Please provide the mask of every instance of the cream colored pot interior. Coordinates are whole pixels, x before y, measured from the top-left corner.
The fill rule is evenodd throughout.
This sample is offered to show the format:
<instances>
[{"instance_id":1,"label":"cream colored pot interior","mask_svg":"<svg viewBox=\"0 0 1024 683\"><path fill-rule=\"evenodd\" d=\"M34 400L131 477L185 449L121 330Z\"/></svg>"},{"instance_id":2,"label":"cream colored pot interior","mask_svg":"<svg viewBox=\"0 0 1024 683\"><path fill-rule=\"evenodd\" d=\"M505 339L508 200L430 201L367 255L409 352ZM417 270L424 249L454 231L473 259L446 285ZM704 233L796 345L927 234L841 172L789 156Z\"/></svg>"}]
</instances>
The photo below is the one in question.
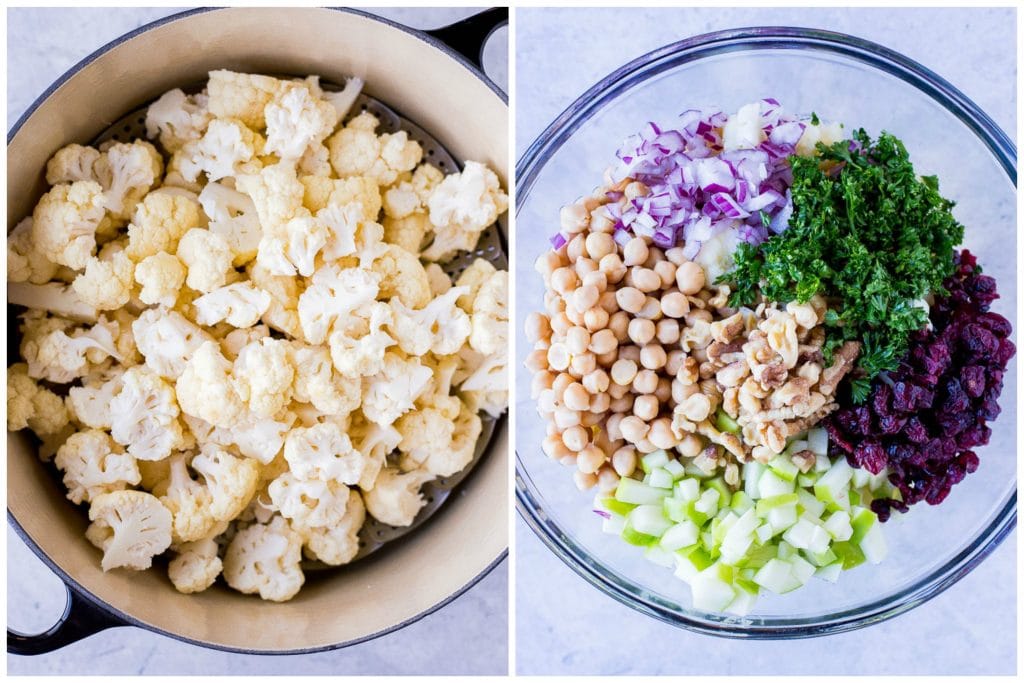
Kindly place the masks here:
<instances>
[{"instance_id":1,"label":"cream colored pot interior","mask_svg":"<svg viewBox=\"0 0 1024 683\"><path fill-rule=\"evenodd\" d=\"M8 147L8 231L29 212L45 187L43 177L47 159L64 144L90 141L117 119L172 88L202 81L207 71L218 68L301 76L316 74L329 81L341 82L351 74L365 79L366 90L434 135L457 158L484 161L507 183L507 107L498 96L462 64L418 38L374 20L345 12L311 9L229 9L190 15L147 31L109 50L56 89L22 126ZM488 568L507 547L508 479L507 427L503 423L490 450L461 488L425 526L395 544L350 567L328 572L307 573L306 585L293 601L278 606L219 587L194 596L178 595L160 569L140 573L117 570L104 574L99 567L100 553L85 540L85 516L67 501L59 484L43 469L26 437L8 436L8 507L19 524L50 559L96 597L142 623L179 636L223 647L274 651L325 647L366 637L401 624L447 599Z\"/></svg>"}]
</instances>

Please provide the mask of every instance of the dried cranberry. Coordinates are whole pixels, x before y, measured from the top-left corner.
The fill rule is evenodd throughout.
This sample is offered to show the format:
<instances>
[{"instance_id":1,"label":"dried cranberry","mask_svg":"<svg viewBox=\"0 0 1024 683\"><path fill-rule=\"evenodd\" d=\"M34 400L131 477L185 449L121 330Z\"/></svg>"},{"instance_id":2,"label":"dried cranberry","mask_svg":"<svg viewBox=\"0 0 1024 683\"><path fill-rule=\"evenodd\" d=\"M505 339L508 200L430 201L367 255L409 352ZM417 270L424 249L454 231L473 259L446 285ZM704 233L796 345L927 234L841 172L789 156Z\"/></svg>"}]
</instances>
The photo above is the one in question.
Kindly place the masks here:
<instances>
[{"instance_id":1,"label":"dried cranberry","mask_svg":"<svg viewBox=\"0 0 1024 683\"><path fill-rule=\"evenodd\" d=\"M927 429L922 422L919 416L915 415L907 420L904 430L904 434L911 442L919 444L927 441L929 437Z\"/></svg>"},{"instance_id":2,"label":"dried cranberry","mask_svg":"<svg viewBox=\"0 0 1024 683\"><path fill-rule=\"evenodd\" d=\"M873 474L878 474L886 466L887 462L886 454L877 440L866 440L857 444L853 456L858 466L868 470Z\"/></svg>"},{"instance_id":3,"label":"dried cranberry","mask_svg":"<svg viewBox=\"0 0 1024 683\"><path fill-rule=\"evenodd\" d=\"M988 312L978 316L978 322L998 336L1002 338L1008 337L1012 332L1012 324L1003 316L994 312Z\"/></svg>"},{"instance_id":4,"label":"dried cranberry","mask_svg":"<svg viewBox=\"0 0 1024 683\"><path fill-rule=\"evenodd\" d=\"M1011 340L1003 338L1005 339L1000 340L998 350L995 355L994 362L1001 366L1005 366L1015 354L1015 346Z\"/></svg>"},{"instance_id":5,"label":"dried cranberry","mask_svg":"<svg viewBox=\"0 0 1024 683\"><path fill-rule=\"evenodd\" d=\"M960 382L963 388L968 395L973 398L977 398L981 396L986 387L985 367L977 365L970 365L962 368L960 374Z\"/></svg>"},{"instance_id":6,"label":"dried cranberry","mask_svg":"<svg viewBox=\"0 0 1024 683\"><path fill-rule=\"evenodd\" d=\"M983 424L977 424L963 431L957 436L956 443L958 448L965 449L985 445L989 442L991 435L991 429Z\"/></svg>"}]
</instances>

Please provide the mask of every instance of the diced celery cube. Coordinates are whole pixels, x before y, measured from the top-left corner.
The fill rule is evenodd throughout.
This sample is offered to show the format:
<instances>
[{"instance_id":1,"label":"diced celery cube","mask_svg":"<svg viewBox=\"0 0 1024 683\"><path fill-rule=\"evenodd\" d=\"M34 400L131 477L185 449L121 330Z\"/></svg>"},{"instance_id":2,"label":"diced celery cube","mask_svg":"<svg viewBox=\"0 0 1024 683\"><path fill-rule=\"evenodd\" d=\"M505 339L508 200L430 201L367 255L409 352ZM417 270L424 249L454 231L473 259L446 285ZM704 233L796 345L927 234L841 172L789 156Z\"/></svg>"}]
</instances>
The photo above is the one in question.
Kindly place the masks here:
<instances>
[{"instance_id":1,"label":"diced celery cube","mask_svg":"<svg viewBox=\"0 0 1024 683\"><path fill-rule=\"evenodd\" d=\"M761 497L758 487L759 480L765 469L764 465L755 461L749 461L743 465L742 475L744 482L744 491L750 498L756 500Z\"/></svg>"},{"instance_id":2,"label":"diced celery cube","mask_svg":"<svg viewBox=\"0 0 1024 683\"><path fill-rule=\"evenodd\" d=\"M674 497L684 500L694 500L698 498L700 494L700 483L697 479L689 478L684 478L675 484Z\"/></svg>"},{"instance_id":3,"label":"diced celery cube","mask_svg":"<svg viewBox=\"0 0 1024 683\"><path fill-rule=\"evenodd\" d=\"M661 547L670 551L675 551L696 544L699 538L700 530L692 521L686 520L676 524L665 531L661 538L660 543Z\"/></svg>"},{"instance_id":4,"label":"diced celery cube","mask_svg":"<svg viewBox=\"0 0 1024 683\"><path fill-rule=\"evenodd\" d=\"M651 486L656 488L669 489L673 488L674 481L671 474L663 468L658 467L651 470L649 484Z\"/></svg>"},{"instance_id":5,"label":"diced celery cube","mask_svg":"<svg viewBox=\"0 0 1024 683\"><path fill-rule=\"evenodd\" d=\"M769 469L762 474L758 483L758 490L761 497L770 497L794 492L795 488L795 481L786 481Z\"/></svg>"},{"instance_id":6,"label":"diced celery cube","mask_svg":"<svg viewBox=\"0 0 1024 683\"><path fill-rule=\"evenodd\" d=\"M850 540L853 534L849 513L840 510L832 513L824 523L825 530L837 541L845 541Z\"/></svg>"},{"instance_id":7,"label":"diced celery cube","mask_svg":"<svg viewBox=\"0 0 1024 683\"><path fill-rule=\"evenodd\" d=\"M808 449L820 459L826 458L828 454L828 435L825 429L816 427L807 431L807 439Z\"/></svg>"},{"instance_id":8,"label":"diced celery cube","mask_svg":"<svg viewBox=\"0 0 1024 683\"><path fill-rule=\"evenodd\" d=\"M664 469L676 480L681 479L685 473L685 466L677 460L670 460L664 465Z\"/></svg>"},{"instance_id":9,"label":"diced celery cube","mask_svg":"<svg viewBox=\"0 0 1024 683\"><path fill-rule=\"evenodd\" d=\"M815 571L815 575L820 578L831 583L836 583L843 569L843 566L842 562L835 562L821 567Z\"/></svg>"},{"instance_id":10,"label":"diced celery cube","mask_svg":"<svg viewBox=\"0 0 1024 683\"><path fill-rule=\"evenodd\" d=\"M672 526L672 522L664 515L662 505L639 505L626 516L629 523L637 532L655 537L659 537Z\"/></svg>"},{"instance_id":11,"label":"diced celery cube","mask_svg":"<svg viewBox=\"0 0 1024 683\"><path fill-rule=\"evenodd\" d=\"M741 428L738 422L726 413L723 409L719 408L716 412L715 425L719 431L735 434L739 434L741 432Z\"/></svg>"},{"instance_id":12,"label":"diced celery cube","mask_svg":"<svg viewBox=\"0 0 1024 683\"><path fill-rule=\"evenodd\" d=\"M667 452L663 450L659 450L646 454L641 459L641 468L645 473L649 473L655 468L664 466L669 460Z\"/></svg>"}]
</instances>

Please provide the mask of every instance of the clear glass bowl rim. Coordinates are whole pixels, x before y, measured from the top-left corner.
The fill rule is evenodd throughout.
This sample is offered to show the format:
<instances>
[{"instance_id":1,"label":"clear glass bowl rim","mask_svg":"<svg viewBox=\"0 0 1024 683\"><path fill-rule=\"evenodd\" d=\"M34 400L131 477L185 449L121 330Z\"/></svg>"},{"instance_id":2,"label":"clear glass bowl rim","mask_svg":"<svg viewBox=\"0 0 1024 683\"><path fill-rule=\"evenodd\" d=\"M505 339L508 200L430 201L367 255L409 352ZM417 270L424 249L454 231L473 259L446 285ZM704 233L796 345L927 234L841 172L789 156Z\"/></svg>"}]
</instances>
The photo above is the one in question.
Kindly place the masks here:
<instances>
[{"instance_id":1,"label":"clear glass bowl rim","mask_svg":"<svg viewBox=\"0 0 1024 683\"><path fill-rule=\"evenodd\" d=\"M882 45L841 33L801 27L747 27L702 34L661 47L627 63L592 86L559 115L528 148L516 165L516 214L524 206L534 182L549 159L587 120L620 94L661 71L708 57L736 51L781 49L818 51L843 56L898 78L932 98L968 127L991 152L1013 184L1017 185L1016 148L1006 134L977 105L946 80L920 64ZM639 586L595 561L541 509L517 446L516 461L516 505L519 515L553 553L593 586L627 606L672 625L708 635L750 639L788 639L814 637L850 631L893 618L928 601L964 577L994 551L1016 526L1016 485L989 526L956 555L909 588L855 608L821 618L775 619L761 623L744 623L742 619L704 617L682 614L644 592Z\"/></svg>"}]
</instances>

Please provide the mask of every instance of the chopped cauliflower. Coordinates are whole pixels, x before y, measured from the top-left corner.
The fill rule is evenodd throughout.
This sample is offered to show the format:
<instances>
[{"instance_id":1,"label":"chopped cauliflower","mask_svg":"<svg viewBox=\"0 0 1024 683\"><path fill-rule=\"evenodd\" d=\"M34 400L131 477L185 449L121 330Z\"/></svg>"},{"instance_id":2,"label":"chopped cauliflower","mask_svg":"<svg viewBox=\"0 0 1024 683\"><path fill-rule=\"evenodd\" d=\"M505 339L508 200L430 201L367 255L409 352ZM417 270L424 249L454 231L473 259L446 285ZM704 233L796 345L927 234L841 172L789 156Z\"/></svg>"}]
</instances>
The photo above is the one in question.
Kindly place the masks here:
<instances>
[{"instance_id":1,"label":"chopped cauliflower","mask_svg":"<svg viewBox=\"0 0 1024 683\"><path fill-rule=\"evenodd\" d=\"M124 221L131 217L139 202L154 186L160 182L163 171L163 160L156 148L148 142L137 140L131 143L115 143L110 146L95 164L97 175L104 190L104 207L115 220Z\"/></svg>"},{"instance_id":2,"label":"chopped cauliflower","mask_svg":"<svg viewBox=\"0 0 1024 683\"><path fill-rule=\"evenodd\" d=\"M7 274L8 282L20 283L27 282L34 284L45 284L55 277L59 266L48 259L44 253L39 249L32 237L32 230L33 220L31 216L21 220L9 234L7 240Z\"/></svg>"},{"instance_id":3,"label":"chopped cauliflower","mask_svg":"<svg viewBox=\"0 0 1024 683\"><path fill-rule=\"evenodd\" d=\"M186 278L186 269L183 263L174 255L164 252L160 252L142 260L135 266L134 279L141 287L139 298L143 303L151 305L159 305L169 308L173 307Z\"/></svg>"},{"instance_id":4,"label":"chopped cauliflower","mask_svg":"<svg viewBox=\"0 0 1024 683\"><path fill-rule=\"evenodd\" d=\"M159 460L169 456L172 451L184 445L185 436L178 418L180 412L173 386L164 379L144 366L135 366L125 371L121 377L121 389L111 400L110 409L112 426L111 434L115 441L125 446L131 455L140 460Z\"/></svg>"},{"instance_id":5,"label":"chopped cauliflower","mask_svg":"<svg viewBox=\"0 0 1024 683\"><path fill-rule=\"evenodd\" d=\"M176 383L178 402L183 413L200 418L218 427L231 428L237 424L245 412L245 403L238 394L230 376L231 364L221 353L219 346L215 341L206 341L192 353Z\"/></svg>"},{"instance_id":6,"label":"chopped cauliflower","mask_svg":"<svg viewBox=\"0 0 1024 683\"><path fill-rule=\"evenodd\" d=\"M212 491L200 481L193 478L188 467L191 456L185 453L177 453L170 457L169 477L158 485L155 489L160 501L172 514L172 541L177 544L198 540L209 536L217 526L218 520L213 513L212 502L213 498Z\"/></svg>"},{"instance_id":7,"label":"chopped cauliflower","mask_svg":"<svg viewBox=\"0 0 1024 683\"><path fill-rule=\"evenodd\" d=\"M229 521L235 519L249 503L255 493L259 478L260 465L254 460L246 457L239 457L216 445L207 445L191 460L190 467L202 476L211 494L210 512L219 521Z\"/></svg>"},{"instance_id":8,"label":"chopped cauliflower","mask_svg":"<svg viewBox=\"0 0 1024 683\"><path fill-rule=\"evenodd\" d=\"M377 477L384 465L388 455L394 452L403 437L393 425L379 425L365 419L361 419L352 424L349 432L356 448L363 456L364 462L363 470L358 483L359 488L365 492L372 489Z\"/></svg>"},{"instance_id":9,"label":"chopped cauliflower","mask_svg":"<svg viewBox=\"0 0 1024 683\"><path fill-rule=\"evenodd\" d=\"M230 118L237 119L253 130L265 129L266 125L264 113L266 107L285 83L281 80L263 75L238 73L226 70L215 70L210 72L207 85L208 97L208 109L216 118Z\"/></svg>"},{"instance_id":10,"label":"chopped cauliflower","mask_svg":"<svg viewBox=\"0 0 1024 683\"><path fill-rule=\"evenodd\" d=\"M297 273L305 277L312 276L315 270L316 258L320 251L328 242L330 234L327 228L322 222L307 214L299 214L292 218L277 233L264 235L258 246L258 262L274 275L293 276Z\"/></svg>"},{"instance_id":11,"label":"chopped cauliflower","mask_svg":"<svg viewBox=\"0 0 1024 683\"><path fill-rule=\"evenodd\" d=\"M86 533L87 538L97 547L103 550L101 566L104 571L122 567L137 570L149 569L153 558L162 553L171 545L171 513L155 496L142 491L124 490L100 494L91 501L89 512L90 525Z\"/></svg>"},{"instance_id":12,"label":"chopped cauliflower","mask_svg":"<svg viewBox=\"0 0 1024 683\"><path fill-rule=\"evenodd\" d=\"M310 145L319 144L330 135L337 122L337 112L329 102L315 97L308 88L298 84L286 84L264 110L267 131L266 154L275 154L284 161L297 161Z\"/></svg>"},{"instance_id":13,"label":"chopped cauliflower","mask_svg":"<svg viewBox=\"0 0 1024 683\"><path fill-rule=\"evenodd\" d=\"M508 208L508 198L501 189L497 175L481 163L467 160L462 173L449 175L439 184L430 196L428 203L430 220L434 228L434 240L423 253L423 258L433 261L446 261L459 250L470 251L474 249L481 233L496 221L499 215Z\"/></svg>"},{"instance_id":14,"label":"chopped cauliflower","mask_svg":"<svg viewBox=\"0 0 1024 683\"><path fill-rule=\"evenodd\" d=\"M301 292L300 282L294 278L274 275L257 263L250 263L247 272L252 283L271 297L270 303L261 318L269 327L299 339L303 338L297 307Z\"/></svg>"},{"instance_id":15,"label":"chopped cauliflower","mask_svg":"<svg viewBox=\"0 0 1024 683\"><path fill-rule=\"evenodd\" d=\"M331 357L335 367L343 377L359 377L373 375L381 371L386 349L395 344L395 340L383 330L383 326L392 324L392 309L386 304L379 302L372 302L363 309L356 311L346 320L340 321L328 338Z\"/></svg>"},{"instance_id":16,"label":"chopped cauliflower","mask_svg":"<svg viewBox=\"0 0 1024 683\"><path fill-rule=\"evenodd\" d=\"M176 311L161 311L157 309L149 309L141 314L132 324L132 329L138 349L145 359L146 365L165 378L175 379L183 373L186 363L192 355L204 342L213 341L212 336Z\"/></svg>"},{"instance_id":17,"label":"chopped cauliflower","mask_svg":"<svg viewBox=\"0 0 1024 683\"><path fill-rule=\"evenodd\" d=\"M98 310L112 310L122 308L131 298L134 279L135 263L121 250L106 259L90 257L83 273L77 276L72 285L73 289L82 301Z\"/></svg>"},{"instance_id":18,"label":"chopped cauliflower","mask_svg":"<svg viewBox=\"0 0 1024 683\"><path fill-rule=\"evenodd\" d=\"M31 377L62 384L68 383L89 373L92 368L108 357L120 358L111 328L116 327L104 319L89 329L75 327L69 320L45 316L23 317L21 354L28 364L28 373Z\"/></svg>"},{"instance_id":19,"label":"chopped cauliflower","mask_svg":"<svg viewBox=\"0 0 1024 683\"><path fill-rule=\"evenodd\" d=\"M16 363L8 368L7 383L7 427L9 431L17 431L28 428L40 437L58 433L68 424L69 414L62 399L56 394L45 387L39 385L29 374L28 366L24 363Z\"/></svg>"},{"instance_id":20,"label":"chopped cauliflower","mask_svg":"<svg viewBox=\"0 0 1024 683\"><path fill-rule=\"evenodd\" d=\"M208 230L193 228L183 235L179 242L176 255L185 265L187 269L186 285L199 292L208 293L225 285L228 272L231 268L233 255L227 242L223 237Z\"/></svg>"},{"instance_id":21,"label":"chopped cauliflower","mask_svg":"<svg viewBox=\"0 0 1024 683\"><path fill-rule=\"evenodd\" d=\"M432 408L425 408L408 412L397 420L394 426L403 437L398 447L403 453L403 470L417 469L433 453L443 453L449 450L456 425L440 411ZM404 463L407 457L411 463L407 468Z\"/></svg>"},{"instance_id":22,"label":"chopped cauliflower","mask_svg":"<svg viewBox=\"0 0 1024 683\"><path fill-rule=\"evenodd\" d=\"M250 343L270 336L270 329L265 325L257 325L252 327L235 329L230 332L219 340L223 354L230 360L235 360L243 348Z\"/></svg>"},{"instance_id":23,"label":"chopped cauliflower","mask_svg":"<svg viewBox=\"0 0 1024 683\"><path fill-rule=\"evenodd\" d=\"M203 325L213 325L224 320L235 328L245 328L255 325L272 304L271 295L247 282L239 282L216 289L196 299L193 303L196 309L196 321Z\"/></svg>"},{"instance_id":24,"label":"chopped cauliflower","mask_svg":"<svg viewBox=\"0 0 1024 683\"><path fill-rule=\"evenodd\" d=\"M290 471L277 477L268 485L268 493L274 507L283 517L287 518L295 529L301 531L321 527L330 527L339 523L343 517L350 492L349 488L339 481L331 479L301 479Z\"/></svg>"},{"instance_id":25,"label":"chopped cauliflower","mask_svg":"<svg viewBox=\"0 0 1024 683\"><path fill-rule=\"evenodd\" d=\"M275 515L269 523L256 523L238 531L227 547L223 561L223 575L229 586L243 593L258 593L262 599L280 602L287 601L297 594L305 579L301 567L302 536L290 526L286 519Z\"/></svg>"},{"instance_id":26,"label":"chopped cauliflower","mask_svg":"<svg viewBox=\"0 0 1024 683\"><path fill-rule=\"evenodd\" d=\"M482 410L494 417L499 417L508 407L508 389L506 376L507 358L504 353L485 356L467 347L459 354L463 358L464 366L460 366L460 373L455 377L460 393L466 402L475 410Z\"/></svg>"},{"instance_id":27,"label":"chopped cauliflower","mask_svg":"<svg viewBox=\"0 0 1024 683\"><path fill-rule=\"evenodd\" d=\"M148 107L145 120L147 135L150 139L158 138L162 147L169 152L175 152L189 142L201 138L212 118L207 108L206 95L186 95L181 89L174 89L165 93L155 102Z\"/></svg>"},{"instance_id":28,"label":"chopped cauliflower","mask_svg":"<svg viewBox=\"0 0 1024 683\"><path fill-rule=\"evenodd\" d=\"M236 189L248 195L252 199L264 234L274 234L289 220L297 214L302 207L305 188L298 179L294 165L283 162L265 167L257 173L250 175L244 175L236 177Z\"/></svg>"},{"instance_id":29,"label":"chopped cauliflower","mask_svg":"<svg viewBox=\"0 0 1024 683\"><path fill-rule=\"evenodd\" d=\"M345 376L333 369L331 353L320 346L310 346L293 341L289 351L291 364L295 369L293 384L293 397L296 401L312 404L317 410L334 415L345 414L359 407L361 396L361 383L358 378Z\"/></svg>"},{"instance_id":30,"label":"chopped cauliflower","mask_svg":"<svg viewBox=\"0 0 1024 683\"><path fill-rule=\"evenodd\" d=\"M406 358L391 352L386 352L382 372L364 379L364 392L362 409L367 418L378 424L385 425L393 424L401 415L412 409L417 398L427 389L432 376L430 368L422 365L418 358Z\"/></svg>"},{"instance_id":31,"label":"chopped cauliflower","mask_svg":"<svg viewBox=\"0 0 1024 683\"><path fill-rule=\"evenodd\" d=\"M330 153L331 164L339 177L371 175L375 166L380 163L381 141L374 132L379 122L371 113L363 112L330 138L327 143Z\"/></svg>"},{"instance_id":32,"label":"chopped cauliflower","mask_svg":"<svg viewBox=\"0 0 1024 683\"><path fill-rule=\"evenodd\" d=\"M289 342L267 337L251 343L242 349L234 363L232 373L237 393L252 413L262 418L269 418L280 412L291 401L292 383L294 376L294 369L290 363L288 354Z\"/></svg>"},{"instance_id":33,"label":"chopped cauliflower","mask_svg":"<svg viewBox=\"0 0 1024 683\"><path fill-rule=\"evenodd\" d=\"M474 350L487 355L502 353L507 353L508 303L508 271L497 271L480 286L472 305L472 332L469 338L469 344Z\"/></svg>"},{"instance_id":34,"label":"chopped cauliflower","mask_svg":"<svg viewBox=\"0 0 1024 683\"><path fill-rule=\"evenodd\" d=\"M83 425L96 429L103 429L110 430L112 426L112 418L110 407L113 397L121 390L122 378L125 369L116 368L106 373L99 373L97 377L91 381L87 378L83 379L83 385L78 387L71 387L65 402L72 418Z\"/></svg>"},{"instance_id":35,"label":"chopped cauliflower","mask_svg":"<svg viewBox=\"0 0 1024 683\"><path fill-rule=\"evenodd\" d=\"M180 239L193 228L200 227L202 223L201 208L198 202L186 196L165 192L152 192L146 196L138 206L128 228L128 245L125 251L131 259L137 262L161 252L173 253L177 250Z\"/></svg>"},{"instance_id":36,"label":"chopped cauliflower","mask_svg":"<svg viewBox=\"0 0 1024 683\"><path fill-rule=\"evenodd\" d=\"M327 564L336 566L348 563L356 557L360 549L359 533L365 521L365 506L359 491L351 491L346 506L345 512L340 522L334 526L310 529L305 535L305 547L313 557Z\"/></svg>"},{"instance_id":37,"label":"chopped cauliflower","mask_svg":"<svg viewBox=\"0 0 1024 683\"><path fill-rule=\"evenodd\" d=\"M397 297L407 308L422 309L431 299L430 282L424 267L414 254L394 245L385 245L385 250L373 263L371 268L380 278L380 298Z\"/></svg>"},{"instance_id":38,"label":"chopped cauliflower","mask_svg":"<svg viewBox=\"0 0 1024 683\"><path fill-rule=\"evenodd\" d=\"M368 513L382 523L397 527L405 527L411 525L418 513L427 502L419 491L423 484L434 478L431 474L422 470L414 470L404 473L386 466L379 474L373 488L364 494L364 500Z\"/></svg>"},{"instance_id":39,"label":"chopped cauliflower","mask_svg":"<svg viewBox=\"0 0 1024 683\"><path fill-rule=\"evenodd\" d=\"M400 348L406 353L412 356L421 356L429 352L439 355L448 355L458 351L470 336L472 327L470 317L461 309L455 305L456 300L464 291L461 287L454 287L444 294L434 299L421 310L413 310L406 307L400 299L393 299L391 303L393 318L391 329Z\"/></svg>"},{"instance_id":40,"label":"chopped cauliflower","mask_svg":"<svg viewBox=\"0 0 1024 683\"><path fill-rule=\"evenodd\" d=\"M262 237L262 231L255 205L249 196L216 182L207 183L199 195L198 200L209 219L209 231L225 239L233 255L233 263L235 267L243 266L256 258L260 241Z\"/></svg>"},{"instance_id":41,"label":"chopped cauliflower","mask_svg":"<svg viewBox=\"0 0 1024 683\"><path fill-rule=\"evenodd\" d=\"M430 286L431 295L435 298L441 296L450 290L453 286L449 277L439 265L435 263L430 263L425 266L425 271L427 275Z\"/></svg>"},{"instance_id":42,"label":"chopped cauliflower","mask_svg":"<svg viewBox=\"0 0 1024 683\"><path fill-rule=\"evenodd\" d=\"M341 268L336 265L329 265L323 267L313 275L310 285L299 298L297 309L304 338L308 343L321 344L325 341L335 320L346 318L353 311L375 300L379 289L379 276L375 273L359 268Z\"/></svg>"},{"instance_id":43,"label":"chopped cauliflower","mask_svg":"<svg viewBox=\"0 0 1024 683\"><path fill-rule=\"evenodd\" d=\"M103 155L96 148L77 144L70 144L57 151L47 164L46 171L46 182L51 185L57 185L63 183L72 183L80 181L87 181L100 182L96 172L97 163Z\"/></svg>"},{"instance_id":44,"label":"chopped cauliflower","mask_svg":"<svg viewBox=\"0 0 1024 683\"><path fill-rule=\"evenodd\" d=\"M50 282L43 284L33 284L25 282L8 283L8 303L29 308L35 311L45 311L60 317L80 322L96 322L98 314L95 308L82 301L69 284L58 282Z\"/></svg>"},{"instance_id":45,"label":"chopped cauliflower","mask_svg":"<svg viewBox=\"0 0 1024 683\"><path fill-rule=\"evenodd\" d=\"M451 440L447 447L439 450L431 450L423 462L423 468L432 475L438 477L446 477L462 470L470 463L475 453L476 445L482 430L482 422L476 411L464 404L455 423Z\"/></svg>"},{"instance_id":46,"label":"chopped cauliflower","mask_svg":"<svg viewBox=\"0 0 1024 683\"><path fill-rule=\"evenodd\" d=\"M187 143L180 151L183 156L179 168L181 175L186 181L195 182L203 172L210 182L241 174L259 171L261 165L254 159L263 153L265 142L261 136L251 130L240 121L219 118L211 121L202 137Z\"/></svg>"},{"instance_id":47,"label":"chopped cauliflower","mask_svg":"<svg viewBox=\"0 0 1024 683\"><path fill-rule=\"evenodd\" d=\"M68 489L67 497L74 503L89 502L101 494L120 490L139 484L141 479L135 458L130 455L103 430L92 429L72 434L57 451L54 463L63 473L63 483Z\"/></svg>"},{"instance_id":48,"label":"chopped cauliflower","mask_svg":"<svg viewBox=\"0 0 1024 683\"><path fill-rule=\"evenodd\" d=\"M295 476L304 480L334 480L347 485L356 485L359 481L363 468L363 455L353 447L349 438L337 424L327 422L304 428L293 429L287 438L284 448L284 456Z\"/></svg>"},{"instance_id":49,"label":"chopped cauliflower","mask_svg":"<svg viewBox=\"0 0 1024 683\"><path fill-rule=\"evenodd\" d=\"M496 270L492 264L484 259L478 257L461 273L456 281L456 286L467 288L466 292L458 298L457 305L469 314L473 313L473 303L482 285L489 280L495 274Z\"/></svg>"},{"instance_id":50,"label":"chopped cauliflower","mask_svg":"<svg viewBox=\"0 0 1024 683\"><path fill-rule=\"evenodd\" d=\"M432 229L427 213L416 211L400 218L385 216L383 221L384 235L384 241L399 247L413 254L418 254L426 236Z\"/></svg>"},{"instance_id":51,"label":"chopped cauliflower","mask_svg":"<svg viewBox=\"0 0 1024 683\"><path fill-rule=\"evenodd\" d=\"M183 593L194 593L204 591L213 585L223 568L222 560L218 555L219 547L213 537L179 544L176 556L168 564L168 575L176 590Z\"/></svg>"},{"instance_id":52,"label":"chopped cauliflower","mask_svg":"<svg viewBox=\"0 0 1024 683\"><path fill-rule=\"evenodd\" d=\"M102 187L95 181L78 181L69 185L63 184L55 186L41 198L34 210L31 231L32 241L47 259L55 263L77 270L84 268L96 249L96 233L110 223L104 207L105 200Z\"/></svg>"}]
</instances>

